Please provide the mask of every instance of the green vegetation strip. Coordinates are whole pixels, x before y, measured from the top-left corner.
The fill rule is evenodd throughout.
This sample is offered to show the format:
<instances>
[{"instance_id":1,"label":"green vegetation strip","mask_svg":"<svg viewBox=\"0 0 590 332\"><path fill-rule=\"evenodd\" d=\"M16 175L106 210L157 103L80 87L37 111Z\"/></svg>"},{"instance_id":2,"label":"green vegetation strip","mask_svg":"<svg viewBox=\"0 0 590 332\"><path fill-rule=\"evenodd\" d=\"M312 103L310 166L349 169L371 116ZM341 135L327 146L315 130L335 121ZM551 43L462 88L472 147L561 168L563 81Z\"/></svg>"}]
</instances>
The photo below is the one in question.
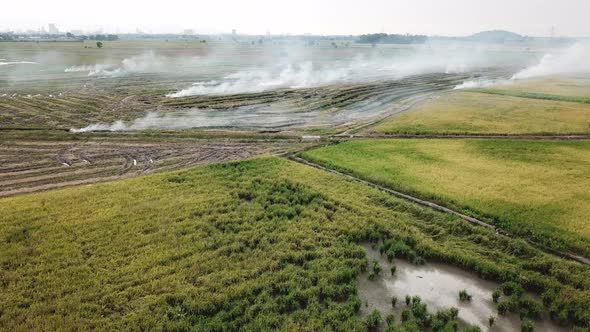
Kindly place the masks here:
<instances>
[{"instance_id":1,"label":"green vegetation strip","mask_svg":"<svg viewBox=\"0 0 590 332\"><path fill-rule=\"evenodd\" d=\"M399 139L406 138L410 139L423 138L427 139L432 138L442 139L446 138L453 139L508 139L515 140L513 139L530 140L590 140L590 134L586 135L582 134L560 135L552 135L554 134L542 135L514 134L355 134L353 135L340 134L336 135L331 135L330 138L337 139L349 139L388 138Z\"/></svg>"},{"instance_id":2,"label":"green vegetation strip","mask_svg":"<svg viewBox=\"0 0 590 332\"><path fill-rule=\"evenodd\" d=\"M340 172L309 161L290 154L289 159L302 163L306 165L320 169L352 180L357 181L395 196L431 209L449 214L467 221L478 226L489 228L504 236L513 236L505 232L488 223L432 202L399 192L360 178L355 176ZM527 242L549 253L581 263L586 265L590 265L590 259L576 255L555 250L537 242L527 239Z\"/></svg>"},{"instance_id":3,"label":"green vegetation strip","mask_svg":"<svg viewBox=\"0 0 590 332\"><path fill-rule=\"evenodd\" d=\"M475 89L471 90L463 90L469 92L476 92L489 94L509 96L515 97L536 99L547 100L560 101L571 102L586 103L590 103L590 97L572 96L559 95L543 93L538 93L519 91L504 90L492 89Z\"/></svg>"},{"instance_id":4,"label":"green vegetation strip","mask_svg":"<svg viewBox=\"0 0 590 332\"><path fill-rule=\"evenodd\" d=\"M461 213L493 224L513 234L527 238L551 248L562 251L570 251L588 257L590 252L590 226L587 222L587 216L590 212L587 187L590 182L587 172L590 158L590 142L581 141L471 140L402 140L389 139L385 140L356 140L304 152L301 156L311 161L424 200L432 201Z\"/></svg>"},{"instance_id":5,"label":"green vegetation strip","mask_svg":"<svg viewBox=\"0 0 590 332\"><path fill-rule=\"evenodd\" d=\"M368 266L361 242L392 240L399 244L401 258L414 256L416 262L441 261L473 271L484 279L518 283L525 289L540 294L553 319L563 324L590 327L590 268L545 254L525 242L496 236L493 230L472 226L468 222L409 203L377 190L307 166L277 158L261 158L243 162L214 165L114 182L0 199L0 286L3 298L0 328L7 330L138 330L333 330L364 331L374 319L363 320L358 313L362 304L357 295L357 276Z\"/></svg>"}]
</instances>

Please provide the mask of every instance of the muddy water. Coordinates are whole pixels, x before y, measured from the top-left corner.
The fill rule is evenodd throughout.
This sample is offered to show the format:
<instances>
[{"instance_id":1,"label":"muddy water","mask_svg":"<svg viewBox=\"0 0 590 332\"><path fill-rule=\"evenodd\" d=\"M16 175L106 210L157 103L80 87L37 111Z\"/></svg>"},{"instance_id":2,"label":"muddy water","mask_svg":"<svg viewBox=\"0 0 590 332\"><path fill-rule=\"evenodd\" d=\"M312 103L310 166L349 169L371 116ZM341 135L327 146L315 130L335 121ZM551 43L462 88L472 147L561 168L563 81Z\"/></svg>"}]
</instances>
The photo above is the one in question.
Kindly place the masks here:
<instances>
[{"instance_id":1,"label":"muddy water","mask_svg":"<svg viewBox=\"0 0 590 332\"><path fill-rule=\"evenodd\" d=\"M374 309L380 310L383 317L392 312L397 316L395 321L399 322L401 309L405 306L405 295L420 296L423 303L427 304L430 312L435 312L440 309L455 307L459 309L459 317L462 322L480 326L483 331L520 331L520 318L516 315L499 316L495 305L492 300L492 292L498 287L497 283L483 280L473 274L451 266L431 262L421 266L416 266L400 260L393 261L397 268L395 276L391 275L390 269L392 265L385 257L379 254L378 247L372 248L370 244L365 244L364 247L370 263L376 259L384 270L373 280L368 280L368 273L363 273L359 278L359 295L363 303L361 310L361 315L366 315ZM565 328L558 326L545 317L535 323L536 331L568 331ZM464 303L459 300L458 294L463 288L473 297L470 302ZM489 316L496 316L496 321L494 327L490 329L488 323ZM399 299L395 311L391 307L391 299L394 295Z\"/></svg>"}]
</instances>

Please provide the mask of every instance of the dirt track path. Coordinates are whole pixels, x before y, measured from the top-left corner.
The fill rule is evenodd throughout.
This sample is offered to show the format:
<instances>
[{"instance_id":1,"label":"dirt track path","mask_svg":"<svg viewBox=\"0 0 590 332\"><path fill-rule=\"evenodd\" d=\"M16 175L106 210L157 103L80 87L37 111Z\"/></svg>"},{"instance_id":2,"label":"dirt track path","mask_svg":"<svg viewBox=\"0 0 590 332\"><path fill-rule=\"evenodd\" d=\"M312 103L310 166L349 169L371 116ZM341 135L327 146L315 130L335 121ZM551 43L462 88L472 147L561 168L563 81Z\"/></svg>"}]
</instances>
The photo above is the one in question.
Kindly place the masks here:
<instances>
[{"instance_id":1,"label":"dirt track path","mask_svg":"<svg viewBox=\"0 0 590 332\"><path fill-rule=\"evenodd\" d=\"M590 134L553 135L542 135L520 134L351 134L338 134L336 135L329 136L329 138L342 139L366 139L370 138L377 139L512 139L535 140L590 140Z\"/></svg>"},{"instance_id":2,"label":"dirt track path","mask_svg":"<svg viewBox=\"0 0 590 332\"><path fill-rule=\"evenodd\" d=\"M478 226L494 230L498 236L503 236L513 238L521 238L517 236L511 234L493 225L438 204L428 201L394 190L382 186L355 176L338 171L309 161L291 154L285 156L291 160L309 166L326 171L351 180L362 183L385 192L394 196L431 209L441 212L447 213L469 222ZM586 265L590 265L590 259L570 253L558 251L543 245L527 238L522 238L526 241L530 244L543 251L556 256L578 262Z\"/></svg>"}]
</instances>

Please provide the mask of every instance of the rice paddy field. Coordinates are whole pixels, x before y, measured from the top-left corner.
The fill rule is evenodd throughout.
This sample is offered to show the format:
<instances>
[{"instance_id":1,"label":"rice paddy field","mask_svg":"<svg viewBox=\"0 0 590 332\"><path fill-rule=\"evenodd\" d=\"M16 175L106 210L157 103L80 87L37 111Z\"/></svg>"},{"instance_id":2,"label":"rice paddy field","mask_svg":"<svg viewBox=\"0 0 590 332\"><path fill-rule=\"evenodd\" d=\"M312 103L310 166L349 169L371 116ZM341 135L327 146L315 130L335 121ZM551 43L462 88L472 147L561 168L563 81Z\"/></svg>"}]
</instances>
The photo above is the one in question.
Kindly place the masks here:
<instances>
[{"instance_id":1,"label":"rice paddy field","mask_svg":"<svg viewBox=\"0 0 590 332\"><path fill-rule=\"evenodd\" d=\"M537 240L553 247L574 250L588 255L590 251L590 230L587 217L590 212L588 202L590 144L586 141L567 142L559 141L493 140L402 140L387 139L383 140L356 140L305 152L303 156L319 163L349 172L401 191L443 203L472 215L489 219L502 228L518 234L530 236Z\"/></svg>"},{"instance_id":2,"label":"rice paddy field","mask_svg":"<svg viewBox=\"0 0 590 332\"><path fill-rule=\"evenodd\" d=\"M0 331L95 330L214 331L584 331L590 328L590 210L588 190L590 165L588 79L580 75L514 81L509 78L539 60L547 50L500 45L363 45L333 40L233 40L227 36L198 40L120 40L97 48L95 42L65 43L0 42ZM473 81L497 83L474 89L454 89ZM398 190L414 198L397 199L387 188ZM504 135L499 139L473 139L478 134ZM493 226L470 222L459 213L483 220ZM414 203L420 198L448 209ZM409 138L377 139L391 134ZM463 134L465 139L449 139L450 134ZM577 140L563 140L566 135L577 135Z\"/></svg>"},{"instance_id":3,"label":"rice paddy field","mask_svg":"<svg viewBox=\"0 0 590 332\"><path fill-rule=\"evenodd\" d=\"M386 315L391 329L418 330L431 325L468 328L455 313L443 310L424 316L428 308L415 296L405 305L401 294L398 306L407 308L400 318L376 311L364 318L356 313L364 304L359 298L358 278L364 270L376 271L376 264L367 260L363 247L365 242L382 243L387 254L418 264L440 261L472 271L481 278L496 282L505 293L497 304L507 316L521 313L523 321L539 319L544 311L565 326L589 327L590 271L587 267L546 254L521 241L498 237L490 230L474 226L444 214L433 212L394 198L382 192L319 170L279 158L261 158L248 161L207 166L108 183L0 199L0 285L3 293L0 326L7 330L103 329L198 330L365 330L380 324ZM541 309L541 301L524 296L519 288L540 295L547 309Z\"/></svg>"},{"instance_id":4,"label":"rice paddy field","mask_svg":"<svg viewBox=\"0 0 590 332\"><path fill-rule=\"evenodd\" d=\"M559 90L538 90L528 87L537 85L529 83L520 88L512 90L501 90L497 88L485 90L463 91L453 92L434 97L415 106L411 111L390 118L378 124L372 128L372 132L390 134L463 134L467 133L486 134L538 134L542 135L559 134L590 134L590 104L584 101L590 97L585 97L581 94L575 97L555 95ZM553 91L553 94L539 94L531 95L529 91ZM538 84L545 89L553 89L543 84Z\"/></svg>"},{"instance_id":5,"label":"rice paddy field","mask_svg":"<svg viewBox=\"0 0 590 332\"><path fill-rule=\"evenodd\" d=\"M561 75L563 76L551 77L546 77L542 79L526 80L511 84L502 84L495 86L489 87L490 90L508 91L530 93L544 94L577 97L590 97L590 80L582 75L577 76L573 75Z\"/></svg>"}]
</instances>

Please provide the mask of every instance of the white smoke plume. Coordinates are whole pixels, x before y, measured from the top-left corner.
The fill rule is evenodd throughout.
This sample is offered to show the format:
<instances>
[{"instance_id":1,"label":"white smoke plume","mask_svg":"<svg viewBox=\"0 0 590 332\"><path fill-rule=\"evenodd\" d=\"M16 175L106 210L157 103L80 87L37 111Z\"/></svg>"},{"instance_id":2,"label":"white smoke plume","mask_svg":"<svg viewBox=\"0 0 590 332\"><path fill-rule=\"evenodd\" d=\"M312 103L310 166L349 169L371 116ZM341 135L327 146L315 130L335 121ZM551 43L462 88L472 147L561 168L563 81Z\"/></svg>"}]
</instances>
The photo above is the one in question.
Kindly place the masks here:
<instances>
[{"instance_id":1,"label":"white smoke plume","mask_svg":"<svg viewBox=\"0 0 590 332\"><path fill-rule=\"evenodd\" d=\"M195 82L189 87L167 95L172 98L199 95L218 95L259 92L284 88L308 88L340 83L400 79L407 76L430 73L462 73L478 68L494 65L495 58L485 51L469 49L433 47L429 45L421 48L409 49L398 55L376 53L374 54L358 56L349 60L336 61L329 63L311 60L307 56L291 57L279 60L276 64L246 69L225 76L219 79Z\"/></svg>"},{"instance_id":2,"label":"white smoke plume","mask_svg":"<svg viewBox=\"0 0 590 332\"><path fill-rule=\"evenodd\" d=\"M483 88L501 85L511 84L512 82L511 80L501 79L489 79L482 78L476 79L466 81L461 84L457 85L453 90L474 89Z\"/></svg>"},{"instance_id":3,"label":"white smoke plume","mask_svg":"<svg viewBox=\"0 0 590 332\"><path fill-rule=\"evenodd\" d=\"M152 52L148 52L140 55L124 59L117 65L100 64L92 65L82 65L72 66L65 69L64 72L68 73L75 72L88 72L88 76L107 77L118 77L125 76L129 74L158 72L163 70L166 64L164 59L156 55Z\"/></svg>"},{"instance_id":4,"label":"white smoke plume","mask_svg":"<svg viewBox=\"0 0 590 332\"><path fill-rule=\"evenodd\" d=\"M560 52L549 53L543 56L540 62L519 72L512 77L512 79L526 79L549 76L567 74L590 74L590 43L578 43Z\"/></svg>"},{"instance_id":5,"label":"white smoke plume","mask_svg":"<svg viewBox=\"0 0 590 332\"><path fill-rule=\"evenodd\" d=\"M80 133L96 131L109 131L113 132L122 131L136 131L148 129L168 129L173 130L197 128L212 127L226 127L246 124L263 127L274 121L271 119L275 116L267 114L266 118L256 113L248 114L240 110L226 111L214 111L208 110L192 109L165 114L154 112L147 113L144 117L136 119L128 123L119 120L111 124L93 124L86 127L78 129L72 128L70 131L74 133ZM273 114L284 121L290 121L292 120L280 113Z\"/></svg>"},{"instance_id":6,"label":"white smoke plume","mask_svg":"<svg viewBox=\"0 0 590 332\"><path fill-rule=\"evenodd\" d=\"M339 81L344 81L352 74L353 68L349 67L345 67L328 69L319 69L314 66L313 62L309 61L301 64L288 64L282 68L261 68L242 71L225 76L222 81L214 80L203 82L194 83L193 86L171 94L167 95L169 97L183 97L195 95L215 95L258 92L283 88L299 88L320 86Z\"/></svg>"},{"instance_id":7,"label":"white smoke plume","mask_svg":"<svg viewBox=\"0 0 590 332\"><path fill-rule=\"evenodd\" d=\"M71 72L89 72L94 70L96 66L97 65L92 66L88 65L80 65L76 66L72 66L65 69L64 72L68 73Z\"/></svg>"},{"instance_id":8,"label":"white smoke plume","mask_svg":"<svg viewBox=\"0 0 590 332\"><path fill-rule=\"evenodd\" d=\"M39 63L35 62L29 61L6 61L6 59L0 59L0 66L16 65L23 64L31 64L35 65Z\"/></svg>"},{"instance_id":9,"label":"white smoke plume","mask_svg":"<svg viewBox=\"0 0 590 332\"><path fill-rule=\"evenodd\" d=\"M381 116L391 110L391 106L386 103L371 103L354 107L341 109L337 112L297 112L282 105L271 105L261 108L241 107L224 110L196 109L189 109L165 113L151 112L142 117L129 122L117 121L111 124L93 124L83 128L72 128L70 132L79 133L97 131L138 131L148 129L177 130L199 128L231 127L252 128L273 128L284 127L340 125Z\"/></svg>"}]
</instances>

